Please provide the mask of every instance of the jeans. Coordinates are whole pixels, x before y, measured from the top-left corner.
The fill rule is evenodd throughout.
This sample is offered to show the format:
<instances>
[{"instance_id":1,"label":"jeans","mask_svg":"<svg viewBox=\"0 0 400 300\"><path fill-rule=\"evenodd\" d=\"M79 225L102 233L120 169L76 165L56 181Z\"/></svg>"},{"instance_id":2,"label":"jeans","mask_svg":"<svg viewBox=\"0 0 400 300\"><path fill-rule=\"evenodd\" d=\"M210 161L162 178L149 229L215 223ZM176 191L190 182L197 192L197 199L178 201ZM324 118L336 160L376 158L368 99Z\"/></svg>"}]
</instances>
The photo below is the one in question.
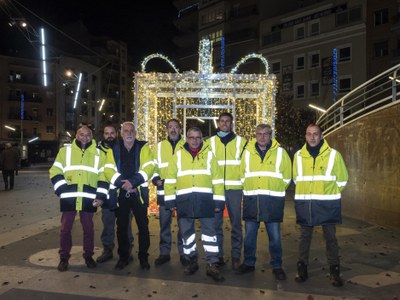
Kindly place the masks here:
<instances>
[{"instance_id":1,"label":"jeans","mask_svg":"<svg viewBox=\"0 0 400 300\"><path fill-rule=\"evenodd\" d=\"M228 212L230 222L232 230L231 231L231 258L240 258L242 249L243 234L242 233L242 190L225 190L225 201ZM221 212L215 213L215 226L219 249L219 253L220 257L224 257L224 251L223 244L224 240L223 231L223 211L219 211Z\"/></svg>"},{"instance_id":2,"label":"jeans","mask_svg":"<svg viewBox=\"0 0 400 300\"><path fill-rule=\"evenodd\" d=\"M67 212L63 212L61 218L60 241L60 245L59 254L61 259L69 259L72 246L72 229L77 211L69 211ZM92 257L94 253L94 232L93 217L94 213L80 211L80 221L82 225L83 231L83 257L85 258Z\"/></svg>"},{"instance_id":3,"label":"jeans","mask_svg":"<svg viewBox=\"0 0 400 300\"><path fill-rule=\"evenodd\" d=\"M159 244L160 250L160 255L170 255L171 249L172 240L171 227L173 216L173 214L171 210L165 208L165 206L159 206L159 213L160 235L160 240ZM178 225L177 241L178 251L180 256L184 255L183 254L183 243L182 236Z\"/></svg>"},{"instance_id":4,"label":"jeans","mask_svg":"<svg viewBox=\"0 0 400 300\"><path fill-rule=\"evenodd\" d=\"M334 223L330 225L322 225L323 235L326 242L326 254L329 265L340 265L339 252L339 248L338 243L336 237L336 227ZM314 228L313 226L307 226L301 225L300 231L301 235L300 234L299 251L299 261L303 261L307 266L309 262L309 254L312 237L313 232Z\"/></svg>"},{"instance_id":5,"label":"jeans","mask_svg":"<svg viewBox=\"0 0 400 300\"><path fill-rule=\"evenodd\" d=\"M101 234L101 241L103 245L103 248L108 250L112 252L114 248L115 244L114 242L115 236L115 225L116 219L115 212L105 208L102 208L102 216L103 230ZM132 230L132 226L128 226L128 236L131 247L132 246L134 238L133 239ZM130 216L130 222L131 224L132 217L132 213Z\"/></svg>"},{"instance_id":6,"label":"jeans","mask_svg":"<svg viewBox=\"0 0 400 300\"><path fill-rule=\"evenodd\" d=\"M274 269L281 268L282 264L282 248L280 234L280 223L270 223L264 222L265 224L269 240L270 265ZM257 237L260 222L250 221L245 221L245 228L244 251L244 264L250 266L254 266L256 261Z\"/></svg>"}]
</instances>

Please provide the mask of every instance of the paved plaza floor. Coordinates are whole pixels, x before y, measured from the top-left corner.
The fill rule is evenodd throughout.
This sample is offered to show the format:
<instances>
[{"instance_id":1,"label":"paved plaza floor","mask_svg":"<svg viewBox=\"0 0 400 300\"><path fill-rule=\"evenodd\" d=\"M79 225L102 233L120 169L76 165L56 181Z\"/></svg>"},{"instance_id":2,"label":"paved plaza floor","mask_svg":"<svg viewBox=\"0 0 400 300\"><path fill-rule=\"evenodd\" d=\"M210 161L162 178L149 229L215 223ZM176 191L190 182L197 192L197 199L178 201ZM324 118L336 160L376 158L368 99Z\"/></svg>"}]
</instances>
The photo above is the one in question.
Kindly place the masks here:
<instances>
[{"instance_id":1,"label":"paved plaza floor","mask_svg":"<svg viewBox=\"0 0 400 300\"><path fill-rule=\"evenodd\" d=\"M291 196L287 197L284 221L281 228L283 248L283 266L288 276L287 281L275 281L269 265L268 240L264 226L260 228L258 238L257 259L255 272L239 276L231 269L230 258L230 229L229 220L225 219L224 229L225 237L225 257L227 264L221 269L226 281L217 284L205 274L205 261L200 240L198 246L200 251L200 269L196 274L189 276L184 275L176 247L176 219L173 224L174 236L174 243L171 255L171 261L160 267L154 266L154 260L158 255L158 220L156 215L150 215L151 248L149 260L152 268L146 272L140 268L136 254L134 261L122 271L115 271L114 267L117 261L116 248L114 252L114 259L91 269L86 268L82 256L82 230L78 219L75 223L73 235L74 244L69 271L61 273L57 271L58 257L59 207L58 198L54 195L48 176L46 165L37 165L20 171L13 191L0 191L0 300L25 299L162 299L359 299L400 299L400 231L366 223L349 218L344 218L343 224L336 229L341 252L342 276L346 284L339 288L333 287L328 279L329 267L326 262L325 245L320 228L316 227L311 248L311 261L309 267L309 278L307 282L300 284L295 281L299 229L295 222L294 208ZM95 257L101 253L100 233L102 228L100 211L95 214ZM134 252L137 249L137 229L133 223L135 238ZM0 189L4 184L0 179Z\"/></svg>"}]
</instances>

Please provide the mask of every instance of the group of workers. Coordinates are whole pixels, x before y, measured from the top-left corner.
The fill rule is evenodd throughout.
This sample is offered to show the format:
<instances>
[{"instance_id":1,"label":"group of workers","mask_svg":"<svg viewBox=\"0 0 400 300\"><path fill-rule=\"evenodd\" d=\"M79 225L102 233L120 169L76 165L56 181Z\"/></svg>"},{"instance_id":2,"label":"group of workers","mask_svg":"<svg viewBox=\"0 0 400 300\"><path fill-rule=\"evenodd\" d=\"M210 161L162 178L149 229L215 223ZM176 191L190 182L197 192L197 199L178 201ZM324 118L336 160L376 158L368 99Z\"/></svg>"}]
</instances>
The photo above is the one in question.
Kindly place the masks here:
<instances>
[{"instance_id":1,"label":"group of workers","mask_svg":"<svg viewBox=\"0 0 400 300\"><path fill-rule=\"evenodd\" d=\"M71 229L78 211L83 230L83 254L87 267L92 268L113 258L115 227L116 223L119 257L115 269L122 270L133 261L133 238L131 223L134 216L138 230L138 257L141 268L145 270L149 269L148 253L150 242L148 213L149 199L149 182L156 186L160 229L159 255L153 263L158 267L170 261L172 240L171 225L175 213L178 221L177 243L178 251L186 275L194 274L199 268L195 221L199 219L201 230L201 239L207 263L206 274L216 281L224 281L221 269L226 264L224 247L223 216L226 207L231 225L231 266L236 273L243 274L254 271L256 262L257 234L262 221L265 225L269 241L270 265L276 280L286 280L286 275L282 265L282 250L280 226L284 219L285 194L292 179L295 184L294 199L297 223L300 227L299 252L296 281L303 282L308 278L309 253L314 226L321 225L326 243L327 259L330 266L330 281L335 287L344 285L340 273L339 248L336 236L336 224L341 224L341 193L347 183L348 175L344 161L340 153L329 146L317 124L307 126L304 146L294 154L293 162L285 150L273 136L273 130L269 124L259 124L255 130L255 138L249 141L233 132L233 115L225 111L219 115L217 134L204 141L201 129L195 127L189 128L183 138L181 123L176 119L169 120L166 125L167 138L161 141L152 149L143 141L137 140L134 124L130 122L122 123L119 140L115 128L111 125L104 128L102 142L97 146L89 127L83 126L77 130L76 137L71 144L61 148L50 171L50 176L55 192L60 197L61 217L59 271L67 271L72 243ZM100 205L102 210L103 230L101 236L104 252L94 261L94 243L93 214ZM244 235L241 227L244 220Z\"/></svg>"}]
</instances>

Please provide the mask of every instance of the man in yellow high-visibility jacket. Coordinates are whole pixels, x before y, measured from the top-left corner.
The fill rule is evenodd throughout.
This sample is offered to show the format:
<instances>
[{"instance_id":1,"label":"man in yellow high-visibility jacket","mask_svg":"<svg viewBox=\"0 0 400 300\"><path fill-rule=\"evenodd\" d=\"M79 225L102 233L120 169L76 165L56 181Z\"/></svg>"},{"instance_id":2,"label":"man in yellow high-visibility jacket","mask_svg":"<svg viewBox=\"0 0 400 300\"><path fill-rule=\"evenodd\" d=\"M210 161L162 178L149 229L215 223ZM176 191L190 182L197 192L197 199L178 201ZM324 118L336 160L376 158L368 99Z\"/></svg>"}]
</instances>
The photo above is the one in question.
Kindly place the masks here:
<instances>
[{"instance_id":1,"label":"man in yellow high-visibility jacket","mask_svg":"<svg viewBox=\"0 0 400 300\"><path fill-rule=\"evenodd\" d=\"M306 130L306 144L295 154L293 162L293 178L296 185L295 196L296 221L300 226L299 259L297 265L298 273L295 281L304 282L308 277L307 267L309 262L309 252L314 226L321 225L326 243L327 255L328 262L330 265L330 279L333 286L342 286L343 282L340 276L339 246L336 237L336 224L342 223L341 212L341 193L348 181L348 173L343 159L340 153L328 145L327 141L323 139L322 130L317 124L310 124Z\"/></svg>"},{"instance_id":2,"label":"man in yellow high-visibility jacket","mask_svg":"<svg viewBox=\"0 0 400 300\"><path fill-rule=\"evenodd\" d=\"M157 203L159 207L160 242L159 243L160 255L155 261L155 265L158 266L170 261L170 256L172 241L171 226L173 214L171 210L165 207L164 194L164 183L167 173L169 162L174 154L183 147L185 141L181 134L181 125L177 119L170 119L167 123L167 138L159 142L153 150L153 156L156 166L157 167L152 179L152 183L157 187ZM180 260L183 265L187 264L183 254L183 246L182 237L178 228L177 239L177 243Z\"/></svg>"},{"instance_id":3,"label":"man in yellow high-visibility jacket","mask_svg":"<svg viewBox=\"0 0 400 300\"><path fill-rule=\"evenodd\" d=\"M194 274L198 269L198 252L196 248L195 225L195 220L200 219L202 235L201 237L207 262L207 267L206 274L215 280L220 281L224 280L217 266L219 254L215 229L215 223L214 216L215 212L223 209L225 200L222 175L219 168L215 157L211 151L209 145L204 144L201 130L196 127L192 127L187 132L186 142L182 149L178 150L169 163L167 174L164 185L165 191L165 205L167 209L177 210L178 222L183 239L183 249L185 257L189 262L185 269L184 274L189 275Z\"/></svg>"},{"instance_id":4,"label":"man in yellow high-visibility jacket","mask_svg":"<svg viewBox=\"0 0 400 300\"><path fill-rule=\"evenodd\" d=\"M97 148L95 140L92 139L92 133L90 128L83 126L77 130L76 137L71 144L60 149L54 162L49 171L51 180L56 194L60 197L60 208L62 213L60 235L60 247L59 251L60 259L58 270L62 272L67 270L69 265L70 252L72 247L72 229L75 217L78 211L84 233L83 246L83 255L88 268L92 268L96 267L96 263L92 258L94 251L94 234L93 215L99 205L100 207L107 198L108 188L108 184L105 178L104 173L105 156L104 152Z\"/></svg>"},{"instance_id":5,"label":"man in yellow high-visibility jacket","mask_svg":"<svg viewBox=\"0 0 400 300\"><path fill-rule=\"evenodd\" d=\"M231 259L232 267L235 271L240 265L240 260L243 242L242 227L242 184L240 180L240 174L239 169L241 156L244 150L246 143L246 139L236 134L233 130L233 115L227 112L224 112L219 115L218 124L218 130L217 134L211 137L208 141L211 147L212 151L216 157L224 179L225 200L230 222L232 228L231 233ZM224 258L224 249L223 245L224 241L223 228L223 210L215 213L216 230L219 249L219 260L218 264L222 267L225 263Z\"/></svg>"},{"instance_id":6,"label":"man in yellow high-visibility jacket","mask_svg":"<svg viewBox=\"0 0 400 300\"><path fill-rule=\"evenodd\" d=\"M285 192L291 180L291 160L287 153L272 136L272 129L270 125L265 124L261 124L256 127L256 138L249 142L242 156L240 169L244 195L243 204L243 218L245 222L244 257L244 263L238 268L237 273L242 274L255 271L257 240L257 234L261 222L264 222L268 236L269 244L270 264L272 268L272 272L277 280L286 280L286 275L282 267L282 248L280 230L280 223L283 222L285 199Z\"/></svg>"}]
</instances>

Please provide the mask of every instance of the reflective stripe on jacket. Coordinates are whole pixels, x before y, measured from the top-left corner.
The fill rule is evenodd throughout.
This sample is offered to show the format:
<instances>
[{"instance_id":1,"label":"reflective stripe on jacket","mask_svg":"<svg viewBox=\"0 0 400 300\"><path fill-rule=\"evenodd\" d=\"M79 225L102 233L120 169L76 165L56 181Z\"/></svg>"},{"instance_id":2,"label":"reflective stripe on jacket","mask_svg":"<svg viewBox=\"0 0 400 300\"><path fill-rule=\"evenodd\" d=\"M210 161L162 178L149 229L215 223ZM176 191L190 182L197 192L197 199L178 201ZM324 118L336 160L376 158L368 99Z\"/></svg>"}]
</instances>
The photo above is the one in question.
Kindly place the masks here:
<instances>
[{"instance_id":1,"label":"reflective stripe on jacket","mask_svg":"<svg viewBox=\"0 0 400 300\"><path fill-rule=\"evenodd\" d=\"M184 148L178 150L169 163L167 174L164 185L165 191L165 204L166 208L177 207L178 217L198 218L205 217L214 217L214 208L224 209L225 199L222 175L218 166L217 161L210 149L209 145L203 144L203 147L195 157Z\"/></svg>"},{"instance_id":2,"label":"reflective stripe on jacket","mask_svg":"<svg viewBox=\"0 0 400 300\"><path fill-rule=\"evenodd\" d=\"M164 180L167 174L167 170L169 162L174 154L183 147L185 141L182 136L177 142L174 149L173 148L170 141L166 139L162 141L157 144L153 151L153 156L155 164L155 170L153 178L159 177L160 180ZM157 205L164 205L164 185L160 186L157 186Z\"/></svg>"},{"instance_id":3,"label":"reflective stripe on jacket","mask_svg":"<svg viewBox=\"0 0 400 300\"><path fill-rule=\"evenodd\" d=\"M243 219L248 220L270 222L282 222L283 218L285 197L285 192L291 180L291 160L287 153L274 138L270 148L266 153L263 160L256 148L256 140L252 140L247 146L242 156L240 170L243 187L244 200L243 207Z\"/></svg>"},{"instance_id":4,"label":"reflective stripe on jacket","mask_svg":"<svg viewBox=\"0 0 400 300\"><path fill-rule=\"evenodd\" d=\"M78 147L75 140L71 144L61 148L52 166L49 171L51 180L56 194L60 197L60 211L78 211L95 212L96 208L92 204L94 199L106 201L108 192L108 184L105 178L104 173L105 153L96 148L96 144L94 139L88 148L84 150Z\"/></svg>"},{"instance_id":5,"label":"reflective stripe on jacket","mask_svg":"<svg viewBox=\"0 0 400 300\"><path fill-rule=\"evenodd\" d=\"M213 153L216 157L221 170L224 181L224 185L226 190L238 190L242 189L242 184L240 180L240 174L239 169L241 157L243 151L246 144L246 140L236 134L235 138L230 141L226 144L222 143L220 137L216 136L211 137L208 142L210 145Z\"/></svg>"},{"instance_id":6,"label":"reflective stripe on jacket","mask_svg":"<svg viewBox=\"0 0 400 300\"><path fill-rule=\"evenodd\" d=\"M348 175L345 163L340 153L330 147L325 139L317 157L314 159L307 150L306 144L295 154L293 166L293 178L296 185L295 194L295 203L297 223L311 226L323 224L334 224L341 223L341 193L348 181Z\"/></svg>"}]
</instances>

